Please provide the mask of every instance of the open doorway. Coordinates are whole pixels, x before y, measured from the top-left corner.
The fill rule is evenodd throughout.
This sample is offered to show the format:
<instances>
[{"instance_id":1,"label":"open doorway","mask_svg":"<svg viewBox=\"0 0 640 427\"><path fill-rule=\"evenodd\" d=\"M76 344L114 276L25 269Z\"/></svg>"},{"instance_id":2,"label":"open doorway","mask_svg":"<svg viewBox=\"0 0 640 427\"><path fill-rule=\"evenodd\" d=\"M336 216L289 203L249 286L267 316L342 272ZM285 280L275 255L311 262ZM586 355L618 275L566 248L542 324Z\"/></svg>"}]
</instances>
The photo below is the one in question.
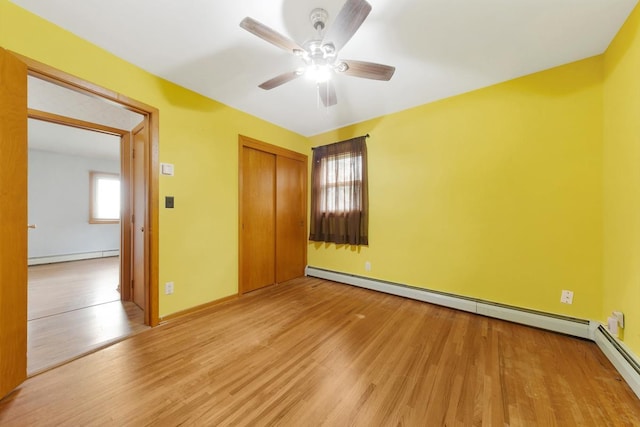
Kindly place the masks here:
<instances>
[{"instance_id":1,"label":"open doorway","mask_svg":"<svg viewBox=\"0 0 640 427\"><path fill-rule=\"evenodd\" d=\"M3 118L0 122L0 135L3 141L3 153L0 157L0 183L2 187L2 220L0 226L2 230L0 274L3 283L12 283L4 287L0 304L0 369L2 373L0 396L4 396L24 381L27 377L27 209L27 179L28 165L27 122L33 111L27 107L27 75L39 78L79 93L100 99L119 108L135 112L144 116L143 124L147 138L143 145L144 165L142 196L141 230L143 259L136 265L143 269L144 309L145 325L154 326L159 324L158 283L158 266L159 150L159 113L156 108L119 93L111 91L16 53L8 52L0 47L0 67L4 71L0 83L0 108ZM132 231L132 221L127 217L122 218L123 239ZM121 280L123 295L128 286ZM121 250L132 250L128 245L122 245ZM129 256L121 254L121 259L133 259ZM56 122L54 115L49 114L51 121ZM79 119L79 128L84 126Z\"/></svg>"},{"instance_id":2,"label":"open doorway","mask_svg":"<svg viewBox=\"0 0 640 427\"><path fill-rule=\"evenodd\" d=\"M30 228L28 250L29 277L28 288L28 375L33 374L60 364L145 329L145 299L132 301L134 296L129 282L134 273L131 228L129 221L135 196L132 190L131 131L144 125L146 119L143 115L30 75L28 79L29 131L28 206ZM139 271L144 263L137 259ZM139 203L147 201L142 193Z\"/></svg>"}]
</instances>

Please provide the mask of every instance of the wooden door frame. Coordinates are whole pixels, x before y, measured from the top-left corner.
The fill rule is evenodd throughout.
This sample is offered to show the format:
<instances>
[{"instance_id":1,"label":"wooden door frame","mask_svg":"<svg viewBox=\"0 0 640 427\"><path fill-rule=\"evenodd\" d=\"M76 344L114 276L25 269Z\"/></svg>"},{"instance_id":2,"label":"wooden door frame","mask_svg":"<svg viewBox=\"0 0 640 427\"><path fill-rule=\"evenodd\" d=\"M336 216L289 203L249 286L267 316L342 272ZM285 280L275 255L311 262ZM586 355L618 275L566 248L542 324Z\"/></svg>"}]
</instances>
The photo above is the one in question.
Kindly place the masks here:
<instances>
[{"instance_id":1,"label":"wooden door frame","mask_svg":"<svg viewBox=\"0 0 640 427\"><path fill-rule=\"evenodd\" d=\"M304 154L281 147L263 142L243 135L239 135L238 142L239 173L238 202L239 209L238 214L238 294L241 295L246 292L243 288L243 241L242 237L243 229L243 214L244 210L243 203L243 150L245 147L265 152L277 156L281 156L303 162L306 168L308 168L308 156ZM307 190L306 184L303 196L305 203L304 228L307 229L307 207L308 203ZM306 243L303 247L304 264L306 265L307 259L307 247Z\"/></svg>"},{"instance_id":2,"label":"wooden door frame","mask_svg":"<svg viewBox=\"0 0 640 427\"><path fill-rule=\"evenodd\" d=\"M80 93L110 102L118 106L145 116L149 126L149 139L146 149L147 167L145 171L146 185L145 203L147 210L145 218L145 251L145 290L147 294L145 312L145 324L153 327L159 325L159 308L158 271L159 249L158 240L159 172L159 110L153 107L59 70L15 52L9 51L27 65L28 74ZM122 221L123 229L131 230L129 221ZM121 265L125 255L121 254ZM122 289L129 288L123 284Z\"/></svg>"}]
</instances>

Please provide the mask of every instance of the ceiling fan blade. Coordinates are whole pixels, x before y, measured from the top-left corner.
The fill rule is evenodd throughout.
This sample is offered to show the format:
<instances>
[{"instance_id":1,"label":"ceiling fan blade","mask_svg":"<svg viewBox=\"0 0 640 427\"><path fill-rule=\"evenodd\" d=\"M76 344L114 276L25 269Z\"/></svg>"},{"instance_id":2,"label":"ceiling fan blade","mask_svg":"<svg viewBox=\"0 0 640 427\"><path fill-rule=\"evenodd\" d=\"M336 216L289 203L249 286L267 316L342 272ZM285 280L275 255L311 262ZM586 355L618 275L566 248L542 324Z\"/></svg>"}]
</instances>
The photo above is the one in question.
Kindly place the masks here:
<instances>
[{"instance_id":1,"label":"ceiling fan blade","mask_svg":"<svg viewBox=\"0 0 640 427\"><path fill-rule=\"evenodd\" d=\"M283 84L293 80L303 74L298 71L293 71L291 72L283 73L271 79L266 81L259 85L259 87L265 90L269 90L277 87Z\"/></svg>"},{"instance_id":2,"label":"ceiling fan blade","mask_svg":"<svg viewBox=\"0 0 640 427\"><path fill-rule=\"evenodd\" d=\"M245 17L240 23L240 27L261 38L266 41L291 53L295 53L297 51L303 51L304 49L294 41L287 37L279 33L267 26L249 17Z\"/></svg>"},{"instance_id":3,"label":"ceiling fan blade","mask_svg":"<svg viewBox=\"0 0 640 427\"><path fill-rule=\"evenodd\" d=\"M326 80L328 81L318 83L318 92L321 99L325 107L329 107L335 105L337 102L337 98L335 88L331 80Z\"/></svg>"},{"instance_id":4,"label":"ceiling fan blade","mask_svg":"<svg viewBox=\"0 0 640 427\"><path fill-rule=\"evenodd\" d=\"M324 37L323 43L327 44L332 43L336 51L340 50L352 37L364 21L373 7L367 1L363 0L348 0L346 2L327 31Z\"/></svg>"},{"instance_id":5,"label":"ceiling fan blade","mask_svg":"<svg viewBox=\"0 0 640 427\"><path fill-rule=\"evenodd\" d=\"M351 60L341 60L342 63L346 65L347 69L341 72L339 66L337 71L343 74L351 76L370 79L387 81L391 79L395 71L395 67L370 62Z\"/></svg>"}]
</instances>

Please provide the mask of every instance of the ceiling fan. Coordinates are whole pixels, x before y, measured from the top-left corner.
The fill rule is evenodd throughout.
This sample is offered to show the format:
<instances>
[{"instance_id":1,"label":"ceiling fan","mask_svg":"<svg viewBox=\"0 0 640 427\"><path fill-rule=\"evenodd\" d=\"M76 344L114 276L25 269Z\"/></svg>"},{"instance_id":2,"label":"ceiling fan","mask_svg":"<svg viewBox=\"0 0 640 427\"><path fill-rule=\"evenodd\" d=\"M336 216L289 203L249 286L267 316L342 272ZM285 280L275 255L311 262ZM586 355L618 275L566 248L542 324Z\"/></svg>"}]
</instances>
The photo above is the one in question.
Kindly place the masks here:
<instances>
[{"instance_id":1,"label":"ceiling fan","mask_svg":"<svg viewBox=\"0 0 640 427\"><path fill-rule=\"evenodd\" d=\"M265 90L270 90L306 74L316 81L319 95L324 105L328 107L337 104L336 90L330 78L334 73L363 78L386 81L390 80L395 71L395 67L370 62L342 59L338 59L338 53L357 31L372 9L371 5L365 0L347 0L335 19L331 27L323 34L328 17L328 12L321 8L314 9L310 15L310 20L317 33L315 37L301 45L261 23L249 17L244 18L240 23L240 27L276 46L296 55L304 61L305 67L281 74L258 85Z\"/></svg>"}]
</instances>

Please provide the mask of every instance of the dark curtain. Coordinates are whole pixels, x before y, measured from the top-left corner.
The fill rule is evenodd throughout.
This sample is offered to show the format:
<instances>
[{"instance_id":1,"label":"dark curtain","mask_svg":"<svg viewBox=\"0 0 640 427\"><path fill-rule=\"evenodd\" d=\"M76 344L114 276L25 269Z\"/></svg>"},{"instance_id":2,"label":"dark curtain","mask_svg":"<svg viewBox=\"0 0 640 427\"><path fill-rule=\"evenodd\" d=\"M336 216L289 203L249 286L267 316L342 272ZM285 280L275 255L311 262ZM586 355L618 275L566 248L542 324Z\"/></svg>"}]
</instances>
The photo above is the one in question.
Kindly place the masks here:
<instances>
[{"instance_id":1,"label":"dark curtain","mask_svg":"<svg viewBox=\"0 0 640 427\"><path fill-rule=\"evenodd\" d=\"M339 244L368 245L368 196L366 135L348 140L315 148L313 152L310 233L309 239L313 241L330 242Z\"/></svg>"}]
</instances>

